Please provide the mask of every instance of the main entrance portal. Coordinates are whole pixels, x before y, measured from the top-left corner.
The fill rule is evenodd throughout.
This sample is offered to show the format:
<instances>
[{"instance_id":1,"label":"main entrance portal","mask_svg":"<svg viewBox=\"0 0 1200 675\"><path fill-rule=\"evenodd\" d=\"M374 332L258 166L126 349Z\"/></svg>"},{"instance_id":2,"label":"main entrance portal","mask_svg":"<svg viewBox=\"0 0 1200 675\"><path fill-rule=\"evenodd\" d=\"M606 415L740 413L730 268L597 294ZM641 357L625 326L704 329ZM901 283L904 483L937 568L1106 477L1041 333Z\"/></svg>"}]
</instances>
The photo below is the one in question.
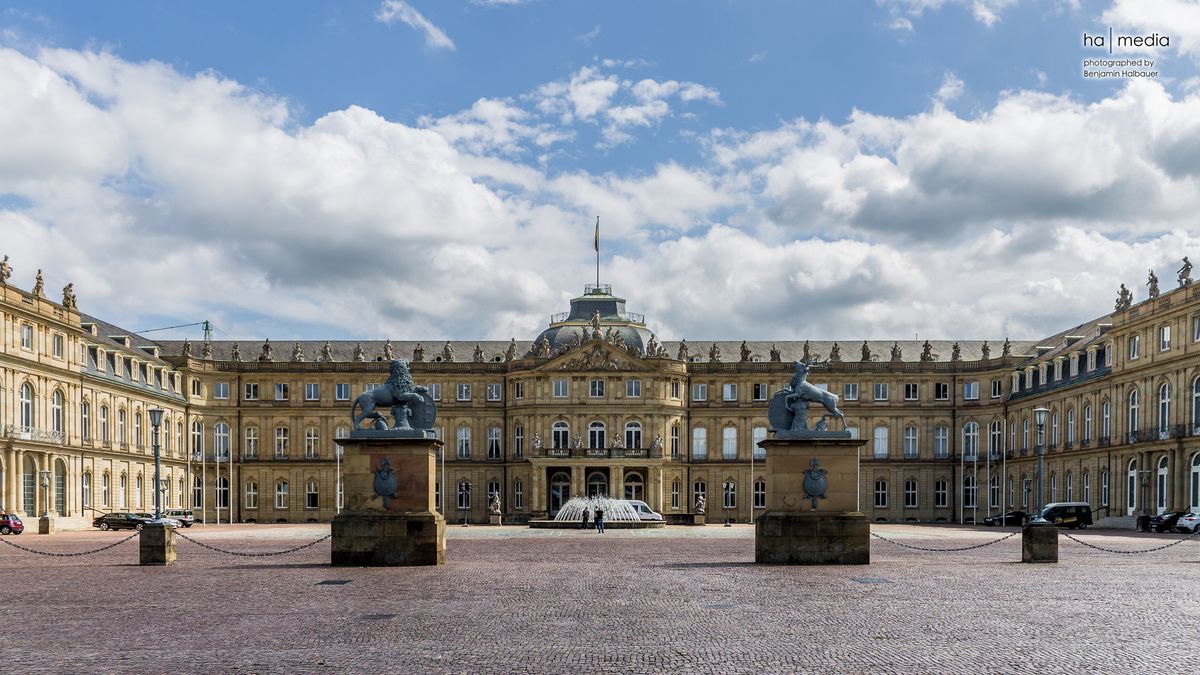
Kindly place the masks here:
<instances>
[{"instance_id":1,"label":"main entrance portal","mask_svg":"<svg viewBox=\"0 0 1200 675\"><path fill-rule=\"evenodd\" d=\"M564 506L571 496L571 488L570 475L562 471L553 473L550 479L549 504L549 512L552 518Z\"/></svg>"}]
</instances>

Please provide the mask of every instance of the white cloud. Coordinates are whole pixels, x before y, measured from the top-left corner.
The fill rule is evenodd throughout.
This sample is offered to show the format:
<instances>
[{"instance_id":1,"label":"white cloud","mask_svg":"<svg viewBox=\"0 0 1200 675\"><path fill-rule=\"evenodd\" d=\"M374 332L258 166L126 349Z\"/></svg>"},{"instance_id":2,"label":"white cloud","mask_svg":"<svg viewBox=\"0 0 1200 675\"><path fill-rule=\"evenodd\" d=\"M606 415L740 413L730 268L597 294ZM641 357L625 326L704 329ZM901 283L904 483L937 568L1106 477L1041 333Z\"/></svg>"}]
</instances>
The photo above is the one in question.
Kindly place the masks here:
<instances>
[{"instance_id":1,"label":"white cloud","mask_svg":"<svg viewBox=\"0 0 1200 675\"><path fill-rule=\"evenodd\" d=\"M1200 56L1200 3L1193 0L1113 0L1113 4L1101 15L1100 23L1112 26L1117 34L1123 33L1146 36L1156 33L1170 37L1170 47L1185 55Z\"/></svg>"},{"instance_id":2,"label":"white cloud","mask_svg":"<svg viewBox=\"0 0 1200 675\"><path fill-rule=\"evenodd\" d=\"M417 10L403 0L383 0L375 15L380 22L390 25L397 21L403 22L412 28L424 34L426 43L428 47L456 50L456 46L446 33L431 22Z\"/></svg>"},{"instance_id":3,"label":"white cloud","mask_svg":"<svg viewBox=\"0 0 1200 675\"><path fill-rule=\"evenodd\" d=\"M582 34L574 36L574 39L585 44L590 45L601 33L601 25L596 25L593 29Z\"/></svg>"},{"instance_id":4,"label":"white cloud","mask_svg":"<svg viewBox=\"0 0 1200 675\"><path fill-rule=\"evenodd\" d=\"M748 62L752 63L756 63L760 62L765 61L768 55L767 51L760 51L756 52L749 57Z\"/></svg>"},{"instance_id":5,"label":"white cloud","mask_svg":"<svg viewBox=\"0 0 1200 675\"><path fill-rule=\"evenodd\" d=\"M963 93L965 86L961 79L951 72L946 72L942 83L934 97L935 101L941 104L944 104L957 98Z\"/></svg>"},{"instance_id":6,"label":"white cloud","mask_svg":"<svg viewBox=\"0 0 1200 675\"><path fill-rule=\"evenodd\" d=\"M969 9L977 22L990 26L999 21L1001 13L1006 9L1018 3L1021 0L876 0L879 5L888 7L895 18L890 26L894 29L912 30L912 22L898 15L905 14L919 18L927 11L937 11L946 5L956 5Z\"/></svg>"}]
</instances>

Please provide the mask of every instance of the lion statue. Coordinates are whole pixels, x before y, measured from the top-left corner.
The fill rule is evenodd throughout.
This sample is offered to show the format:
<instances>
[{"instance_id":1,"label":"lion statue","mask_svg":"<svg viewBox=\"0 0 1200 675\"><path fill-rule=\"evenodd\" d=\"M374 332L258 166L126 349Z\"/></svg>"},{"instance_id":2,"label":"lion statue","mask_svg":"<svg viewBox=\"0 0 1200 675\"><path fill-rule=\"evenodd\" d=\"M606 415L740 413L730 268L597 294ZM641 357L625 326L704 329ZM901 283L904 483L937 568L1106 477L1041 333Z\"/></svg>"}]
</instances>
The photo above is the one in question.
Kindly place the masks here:
<instances>
[{"instance_id":1,"label":"lion statue","mask_svg":"<svg viewBox=\"0 0 1200 675\"><path fill-rule=\"evenodd\" d=\"M365 392L357 397L353 403L351 411L354 429L358 429L363 421L369 418L374 420L373 427L378 430L388 430L386 417L375 409L381 407L390 407L394 421L393 429L430 429L435 415L434 403L425 386L415 386L407 361L402 360L391 360L389 366L389 377L386 383Z\"/></svg>"}]
</instances>

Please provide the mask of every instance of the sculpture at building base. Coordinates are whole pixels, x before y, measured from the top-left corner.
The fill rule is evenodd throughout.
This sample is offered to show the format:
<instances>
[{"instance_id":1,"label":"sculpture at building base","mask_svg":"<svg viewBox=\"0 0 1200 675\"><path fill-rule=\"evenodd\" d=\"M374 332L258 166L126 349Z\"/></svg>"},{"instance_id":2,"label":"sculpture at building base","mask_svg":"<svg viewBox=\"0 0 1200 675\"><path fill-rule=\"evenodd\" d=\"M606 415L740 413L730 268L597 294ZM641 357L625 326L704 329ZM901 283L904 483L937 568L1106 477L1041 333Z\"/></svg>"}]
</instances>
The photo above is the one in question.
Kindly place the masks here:
<instances>
[{"instance_id":1,"label":"sculpture at building base","mask_svg":"<svg viewBox=\"0 0 1200 675\"><path fill-rule=\"evenodd\" d=\"M695 500L694 513L699 514L706 514L706 498L704 494L698 494Z\"/></svg>"},{"instance_id":2,"label":"sculpture at building base","mask_svg":"<svg viewBox=\"0 0 1200 675\"><path fill-rule=\"evenodd\" d=\"M492 492L489 499L488 509L490 514L500 514L502 509L500 496L498 492Z\"/></svg>"},{"instance_id":3,"label":"sculpture at building base","mask_svg":"<svg viewBox=\"0 0 1200 675\"><path fill-rule=\"evenodd\" d=\"M412 379L408 363L402 360L392 360L389 365L389 379L382 385L371 389L358 396L352 404L351 413L354 430L351 435L364 430L359 427L365 419L373 419L373 431L404 432L417 432L411 435L424 437L433 435L433 423L436 418L436 405L426 386L416 386ZM377 407L390 407L394 424L390 428L383 414L377 411Z\"/></svg>"}]
</instances>

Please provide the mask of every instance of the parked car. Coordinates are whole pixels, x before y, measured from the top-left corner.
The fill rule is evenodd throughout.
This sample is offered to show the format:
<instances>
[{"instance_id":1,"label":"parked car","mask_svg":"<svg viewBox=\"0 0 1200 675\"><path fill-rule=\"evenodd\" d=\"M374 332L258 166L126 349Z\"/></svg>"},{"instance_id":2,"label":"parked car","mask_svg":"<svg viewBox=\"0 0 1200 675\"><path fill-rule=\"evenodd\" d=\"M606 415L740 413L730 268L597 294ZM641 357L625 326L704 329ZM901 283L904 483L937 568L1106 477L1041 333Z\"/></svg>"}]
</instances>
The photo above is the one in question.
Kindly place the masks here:
<instances>
[{"instance_id":1,"label":"parked car","mask_svg":"<svg viewBox=\"0 0 1200 675\"><path fill-rule=\"evenodd\" d=\"M114 512L99 516L93 520L92 526L103 530L130 529L141 530L148 519L132 513L124 512Z\"/></svg>"},{"instance_id":2,"label":"parked car","mask_svg":"<svg viewBox=\"0 0 1200 675\"><path fill-rule=\"evenodd\" d=\"M1034 520L1036 522L1047 522L1071 529L1083 529L1093 523L1093 515L1089 504L1085 502L1054 502L1046 505Z\"/></svg>"},{"instance_id":3,"label":"parked car","mask_svg":"<svg viewBox=\"0 0 1200 675\"><path fill-rule=\"evenodd\" d=\"M623 500L631 506L638 515L639 520L648 521L661 521L665 518L660 514L652 510L644 501L638 500Z\"/></svg>"},{"instance_id":4,"label":"parked car","mask_svg":"<svg viewBox=\"0 0 1200 675\"><path fill-rule=\"evenodd\" d=\"M168 516L166 512L162 512L162 521L172 526L177 528L182 526L181 522ZM149 522L153 522L155 516L151 513L135 513L135 515Z\"/></svg>"},{"instance_id":5,"label":"parked car","mask_svg":"<svg viewBox=\"0 0 1200 675\"><path fill-rule=\"evenodd\" d=\"M1178 531L1193 533L1200 530L1200 512L1191 512L1180 517L1176 523L1175 528Z\"/></svg>"},{"instance_id":6,"label":"parked car","mask_svg":"<svg viewBox=\"0 0 1200 675\"><path fill-rule=\"evenodd\" d=\"M1149 528L1155 532L1161 533L1173 531L1179 519L1188 513L1185 511L1176 511L1174 512L1168 512L1152 517L1149 522Z\"/></svg>"},{"instance_id":7,"label":"parked car","mask_svg":"<svg viewBox=\"0 0 1200 675\"><path fill-rule=\"evenodd\" d=\"M24 529L23 523L17 515L10 513L0 513L0 534L6 535L11 534L21 534Z\"/></svg>"},{"instance_id":8,"label":"parked car","mask_svg":"<svg viewBox=\"0 0 1200 675\"><path fill-rule=\"evenodd\" d=\"M1020 526L1024 524L1028 516L1026 512L1018 510L1014 510L1001 515L985 517L983 523L988 526L995 526L999 525L1012 526Z\"/></svg>"},{"instance_id":9,"label":"parked car","mask_svg":"<svg viewBox=\"0 0 1200 675\"><path fill-rule=\"evenodd\" d=\"M163 511L163 516L179 521L183 527L191 527L195 520L193 512L187 509L179 509L175 510L169 510Z\"/></svg>"}]
</instances>

